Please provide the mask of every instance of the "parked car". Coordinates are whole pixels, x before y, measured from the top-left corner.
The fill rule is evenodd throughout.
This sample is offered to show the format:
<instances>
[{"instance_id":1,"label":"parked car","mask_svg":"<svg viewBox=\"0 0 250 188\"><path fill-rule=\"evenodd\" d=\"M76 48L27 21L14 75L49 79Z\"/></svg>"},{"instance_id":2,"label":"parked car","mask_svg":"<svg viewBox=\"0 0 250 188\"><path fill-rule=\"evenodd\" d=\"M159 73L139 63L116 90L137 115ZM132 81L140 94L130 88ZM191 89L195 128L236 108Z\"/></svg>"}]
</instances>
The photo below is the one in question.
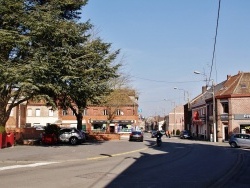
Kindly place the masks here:
<instances>
[{"instance_id":1,"label":"parked car","mask_svg":"<svg viewBox=\"0 0 250 188\"><path fill-rule=\"evenodd\" d=\"M75 145L83 142L86 141L85 134L82 133L82 132L75 128L61 128L59 131L59 142L70 143L71 145Z\"/></svg>"},{"instance_id":2,"label":"parked car","mask_svg":"<svg viewBox=\"0 0 250 188\"><path fill-rule=\"evenodd\" d=\"M234 148L239 147L250 147L250 134L243 134L239 133L237 134L232 134L229 141L230 146Z\"/></svg>"},{"instance_id":3,"label":"parked car","mask_svg":"<svg viewBox=\"0 0 250 188\"><path fill-rule=\"evenodd\" d=\"M139 131L132 131L129 137L129 141L139 141L143 142L143 132Z\"/></svg>"},{"instance_id":4,"label":"parked car","mask_svg":"<svg viewBox=\"0 0 250 188\"><path fill-rule=\"evenodd\" d=\"M185 130L181 131L180 135L179 135L181 139L188 139L192 138L191 133L189 131Z\"/></svg>"},{"instance_id":5,"label":"parked car","mask_svg":"<svg viewBox=\"0 0 250 188\"><path fill-rule=\"evenodd\" d=\"M83 131L81 131L84 137L83 143L84 142L89 139L89 133L85 131L81 130Z\"/></svg>"}]
</instances>

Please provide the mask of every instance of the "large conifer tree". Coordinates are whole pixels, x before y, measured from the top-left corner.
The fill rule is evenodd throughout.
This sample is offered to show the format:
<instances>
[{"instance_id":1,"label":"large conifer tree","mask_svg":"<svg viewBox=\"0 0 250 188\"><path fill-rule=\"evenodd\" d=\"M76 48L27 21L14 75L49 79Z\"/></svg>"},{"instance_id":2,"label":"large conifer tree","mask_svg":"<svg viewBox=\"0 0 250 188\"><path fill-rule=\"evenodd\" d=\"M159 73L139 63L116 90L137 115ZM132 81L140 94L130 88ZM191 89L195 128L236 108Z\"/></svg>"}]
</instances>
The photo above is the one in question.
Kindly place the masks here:
<instances>
[{"instance_id":1,"label":"large conifer tree","mask_svg":"<svg viewBox=\"0 0 250 188\"><path fill-rule=\"evenodd\" d=\"M8 119L11 109L22 102L41 95L51 105L56 107L71 108L77 117L79 130L81 127L82 117L82 113L88 101L94 101L98 100L98 96L102 95L110 91L109 84L110 79L118 76L117 72L119 65L114 65L113 62L120 51L111 52L111 44L105 43L99 38L93 38L90 34L92 26L89 22L83 23L78 23L81 8L86 5L87 1L83 0L15 0L11 1L7 0L0 0L0 95L0 114L0 125L5 125ZM9 101L12 104L8 105Z\"/></svg>"}]
</instances>

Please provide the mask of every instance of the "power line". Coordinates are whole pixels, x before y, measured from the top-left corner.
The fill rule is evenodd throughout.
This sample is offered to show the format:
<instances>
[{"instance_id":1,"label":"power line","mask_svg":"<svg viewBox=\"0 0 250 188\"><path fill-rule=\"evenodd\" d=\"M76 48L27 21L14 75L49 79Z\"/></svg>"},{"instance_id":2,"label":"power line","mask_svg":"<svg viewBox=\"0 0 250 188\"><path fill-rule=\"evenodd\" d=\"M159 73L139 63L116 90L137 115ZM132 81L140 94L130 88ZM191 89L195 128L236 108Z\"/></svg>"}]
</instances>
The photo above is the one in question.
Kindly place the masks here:
<instances>
[{"instance_id":1,"label":"power line","mask_svg":"<svg viewBox=\"0 0 250 188\"><path fill-rule=\"evenodd\" d=\"M217 39L218 25L219 23L220 9L221 0L219 0L218 12L217 17L216 30L214 44L213 50L212 61L210 72L208 82L210 82L211 78L211 76L213 68L214 60L215 56L215 52Z\"/></svg>"},{"instance_id":2,"label":"power line","mask_svg":"<svg viewBox=\"0 0 250 188\"><path fill-rule=\"evenodd\" d=\"M143 80L151 81L152 82L156 82L161 83L159 82L166 83L175 83L173 84L180 83L187 83L196 82L200 82L204 80L194 81L177 81L173 82L175 81L170 81L156 80L144 78L139 77L135 76L130 76L132 77Z\"/></svg>"}]
</instances>

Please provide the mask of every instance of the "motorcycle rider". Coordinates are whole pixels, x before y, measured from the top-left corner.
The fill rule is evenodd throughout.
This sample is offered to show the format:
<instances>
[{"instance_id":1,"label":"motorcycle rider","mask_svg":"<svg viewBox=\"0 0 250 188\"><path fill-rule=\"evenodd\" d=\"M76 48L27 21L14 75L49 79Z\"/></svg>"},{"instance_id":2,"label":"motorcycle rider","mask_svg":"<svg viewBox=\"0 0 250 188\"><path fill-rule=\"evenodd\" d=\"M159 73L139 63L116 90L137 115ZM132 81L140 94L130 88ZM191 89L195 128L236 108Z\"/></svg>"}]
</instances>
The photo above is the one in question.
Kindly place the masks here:
<instances>
[{"instance_id":1,"label":"motorcycle rider","mask_svg":"<svg viewBox=\"0 0 250 188\"><path fill-rule=\"evenodd\" d=\"M161 140L162 135L163 136L161 132L158 130L156 134L156 137L157 145L160 146L162 141Z\"/></svg>"}]
</instances>

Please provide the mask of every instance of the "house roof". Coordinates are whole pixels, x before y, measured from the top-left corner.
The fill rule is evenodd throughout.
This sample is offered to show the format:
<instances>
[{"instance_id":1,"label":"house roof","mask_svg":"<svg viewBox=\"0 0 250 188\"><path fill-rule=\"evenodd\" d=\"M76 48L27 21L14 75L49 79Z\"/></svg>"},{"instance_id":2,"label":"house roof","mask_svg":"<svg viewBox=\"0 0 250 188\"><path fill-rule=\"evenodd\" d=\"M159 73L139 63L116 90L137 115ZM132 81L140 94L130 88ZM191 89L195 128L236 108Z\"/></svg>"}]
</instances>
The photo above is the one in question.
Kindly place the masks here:
<instances>
[{"instance_id":1,"label":"house roof","mask_svg":"<svg viewBox=\"0 0 250 188\"><path fill-rule=\"evenodd\" d=\"M215 98L219 98L238 97L246 97L246 96L250 97L250 72L237 72L239 73L233 76L228 75L226 80L220 83L215 85L214 88ZM205 104L205 101L213 99L212 98L213 89L211 86L210 88L196 97L190 101L190 103L193 107L197 107Z\"/></svg>"},{"instance_id":2,"label":"house roof","mask_svg":"<svg viewBox=\"0 0 250 188\"><path fill-rule=\"evenodd\" d=\"M228 75L227 78L227 79L224 83L222 88L218 91L216 93L216 98L231 97L243 97L247 96L250 97L250 72L238 72L238 74L233 76Z\"/></svg>"}]
</instances>

